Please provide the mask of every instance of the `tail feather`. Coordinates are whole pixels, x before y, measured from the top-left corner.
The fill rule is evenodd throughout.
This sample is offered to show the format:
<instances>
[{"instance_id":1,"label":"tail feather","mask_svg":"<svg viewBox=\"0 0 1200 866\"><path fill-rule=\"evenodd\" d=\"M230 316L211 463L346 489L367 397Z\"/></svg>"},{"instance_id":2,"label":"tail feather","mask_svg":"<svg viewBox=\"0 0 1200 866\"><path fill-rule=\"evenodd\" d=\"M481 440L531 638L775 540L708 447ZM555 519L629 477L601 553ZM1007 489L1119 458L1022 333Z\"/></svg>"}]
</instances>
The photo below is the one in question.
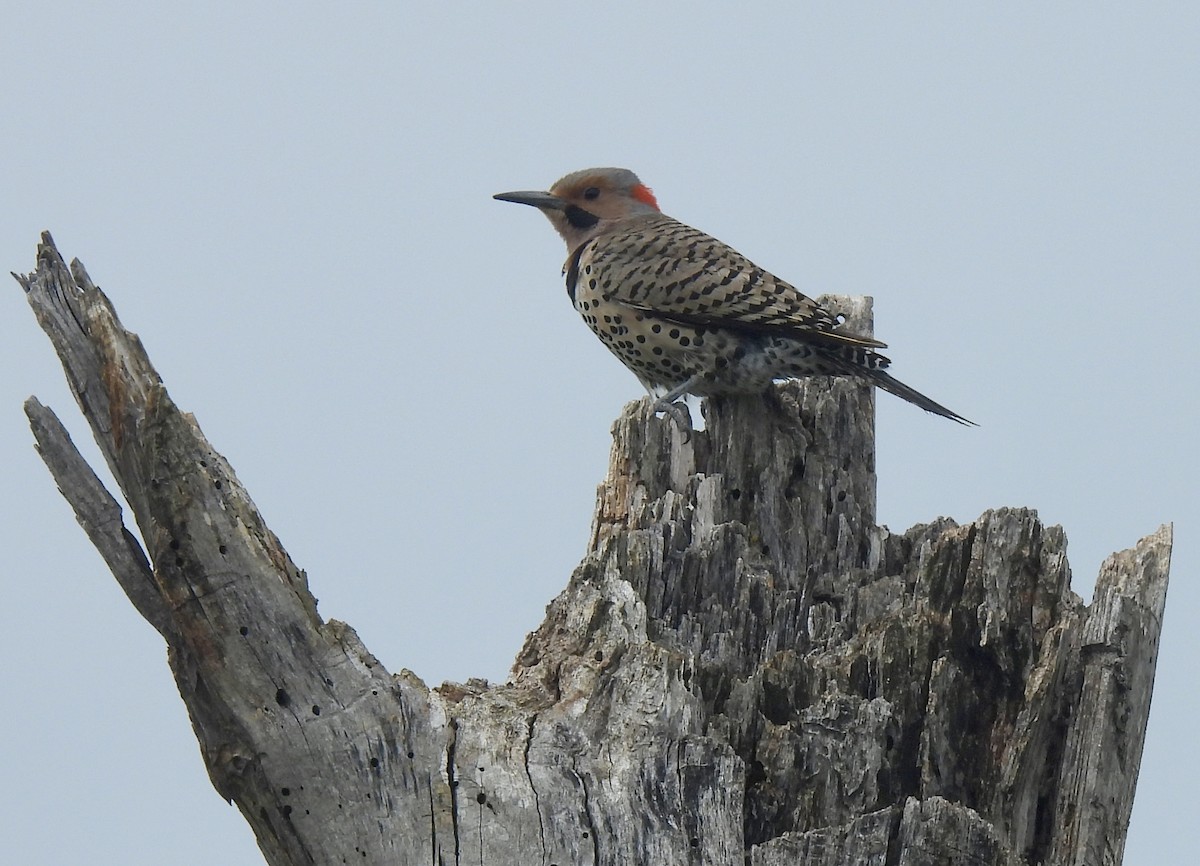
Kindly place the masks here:
<instances>
[{"instance_id":1,"label":"tail feather","mask_svg":"<svg viewBox=\"0 0 1200 866\"><path fill-rule=\"evenodd\" d=\"M978 426L973 422L967 419L896 379L882 369L870 370L863 370L859 369L858 374L878 387L915 405L931 413L950 419L967 426Z\"/></svg>"},{"instance_id":2,"label":"tail feather","mask_svg":"<svg viewBox=\"0 0 1200 866\"><path fill-rule=\"evenodd\" d=\"M967 426L979 426L891 376L887 371L890 364L889 359L870 348L854 346L840 346L833 350L822 352L823 357L832 362L840 374L847 375L872 384L926 411L952 420Z\"/></svg>"}]
</instances>

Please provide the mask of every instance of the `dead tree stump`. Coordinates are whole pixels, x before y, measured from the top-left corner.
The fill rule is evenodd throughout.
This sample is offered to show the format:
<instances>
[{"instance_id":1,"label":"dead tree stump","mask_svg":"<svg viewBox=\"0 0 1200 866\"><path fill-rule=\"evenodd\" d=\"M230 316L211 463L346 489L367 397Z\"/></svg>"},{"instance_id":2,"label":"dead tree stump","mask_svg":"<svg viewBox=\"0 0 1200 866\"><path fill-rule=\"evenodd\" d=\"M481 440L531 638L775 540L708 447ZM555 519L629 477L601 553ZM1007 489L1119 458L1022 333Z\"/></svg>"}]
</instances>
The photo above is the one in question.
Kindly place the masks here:
<instances>
[{"instance_id":1,"label":"dead tree stump","mask_svg":"<svg viewBox=\"0 0 1200 866\"><path fill-rule=\"evenodd\" d=\"M390 675L344 623L321 620L306 581L194 419L175 407L140 344L77 261L67 268L47 234L33 275L19 277L138 525L140 544L51 411L32 398L26 406L40 451L89 536L138 610L161 634L216 790L241 808L270 864L725 864L890 864L1117 864L1121 859L1149 710L1172 536L1167 526L1104 563L1090 607L1071 592L1063 532L1024 509L997 509L962 527L944 518L897 535L876 525L872 392L851 382L790 382L765 397L707 402L705 430L688 437L634 403L616 421L610 469L599 493L590 550L521 652L506 685L475 681L430 689L410 671ZM841 302L859 332L869 333L869 302Z\"/></svg>"}]
</instances>

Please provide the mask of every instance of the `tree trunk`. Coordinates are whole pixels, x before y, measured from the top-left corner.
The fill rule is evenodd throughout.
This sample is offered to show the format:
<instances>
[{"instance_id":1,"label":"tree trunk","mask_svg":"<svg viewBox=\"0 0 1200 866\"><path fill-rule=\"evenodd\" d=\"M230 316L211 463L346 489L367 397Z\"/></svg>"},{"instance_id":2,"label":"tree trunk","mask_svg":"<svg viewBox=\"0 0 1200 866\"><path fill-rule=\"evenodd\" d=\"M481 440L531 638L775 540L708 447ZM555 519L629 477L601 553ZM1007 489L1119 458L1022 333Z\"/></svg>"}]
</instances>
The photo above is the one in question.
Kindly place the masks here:
<instances>
[{"instance_id":1,"label":"tree trunk","mask_svg":"<svg viewBox=\"0 0 1200 866\"><path fill-rule=\"evenodd\" d=\"M34 273L20 278L138 525L145 553L51 411L32 398L26 405L40 451L82 524L138 610L161 634L216 790L241 808L270 864L755 864L1116 864L1121 859L1146 726L1167 582L1172 531L1167 526L1104 563L1090 607L1070 591L1063 533L1022 508L990 511L968 526L941 519L896 535L876 525L872 391L847 381L791 382L762 397L708 401L705 430L686 435L636 402L616 421L609 474L600 488L590 550L521 652L506 685L474 681L430 689L412 673L388 674L345 623L320 619L306 580L261 518L230 467L171 400L141 347L77 261L68 270L47 234ZM826 299L844 309L858 332L869 333L870 302Z\"/></svg>"}]
</instances>

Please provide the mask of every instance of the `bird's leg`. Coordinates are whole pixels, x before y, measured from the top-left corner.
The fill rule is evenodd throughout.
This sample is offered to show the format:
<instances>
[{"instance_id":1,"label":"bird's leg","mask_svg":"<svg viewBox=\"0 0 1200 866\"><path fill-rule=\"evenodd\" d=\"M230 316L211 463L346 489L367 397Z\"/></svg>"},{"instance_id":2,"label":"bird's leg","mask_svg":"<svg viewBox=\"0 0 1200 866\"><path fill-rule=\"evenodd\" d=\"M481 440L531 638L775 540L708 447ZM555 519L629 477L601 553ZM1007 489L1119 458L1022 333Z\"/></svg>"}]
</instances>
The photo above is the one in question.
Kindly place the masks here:
<instances>
[{"instance_id":1,"label":"bird's leg","mask_svg":"<svg viewBox=\"0 0 1200 866\"><path fill-rule=\"evenodd\" d=\"M671 411L665 406L672 405L681 397L691 392L694 387L702 382L705 377L703 373L699 373L692 376L679 385L664 393L655 403L655 411Z\"/></svg>"},{"instance_id":2,"label":"bird's leg","mask_svg":"<svg viewBox=\"0 0 1200 866\"><path fill-rule=\"evenodd\" d=\"M685 441L690 440L692 429L691 420L685 404L678 402L680 397L688 393L705 378L703 374L696 374L656 399L651 406L653 414L661 412L671 417L685 436Z\"/></svg>"},{"instance_id":3,"label":"bird's leg","mask_svg":"<svg viewBox=\"0 0 1200 866\"><path fill-rule=\"evenodd\" d=\"M652 409L654 413L663 412L672 419L683 434L685 443L690 440L692 431L691 419L686 404L681 401L665 403L660 399L653 404Z\"/></svg>"}]
</instances>

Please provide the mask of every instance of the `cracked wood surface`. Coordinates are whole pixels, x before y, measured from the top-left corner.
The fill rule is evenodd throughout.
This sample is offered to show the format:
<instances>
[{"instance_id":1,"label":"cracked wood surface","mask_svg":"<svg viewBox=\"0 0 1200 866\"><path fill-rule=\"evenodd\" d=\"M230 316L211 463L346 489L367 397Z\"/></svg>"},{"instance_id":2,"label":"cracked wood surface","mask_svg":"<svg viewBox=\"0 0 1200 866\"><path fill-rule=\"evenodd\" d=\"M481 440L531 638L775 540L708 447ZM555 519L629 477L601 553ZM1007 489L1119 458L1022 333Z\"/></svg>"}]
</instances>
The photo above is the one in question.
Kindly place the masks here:
<instances>
[{"instance_id":1,"label":"cracked wood surface","mask_svg":"<svg viewBox=\"0 0 1200 866\"><path fill-rule=\"evenodd\" d=\"M1024 509L999 509L961 527L944 518L897 535L876 525L872 391L848 382L791 382L762 397L705 403L706 428L689 438L636 402L616 421L609 474L600 488L589 551L520 653L506 685L474 681L429 689L413 673L388 674L345 623L321 620L306 580L192 417L175 407L143 350L77 261L68 268L45 235L34 274L19 278L137 523L145 553L49 408L26 403L40 452L81 523L137 609L161 633L215 789L241 809L269 863L710 864L1119 864L1145 732L1167 582L1172 533L1166 526L1104 563L1091 606L1072 594L1063 533ZM826 298L848 315L853 330L870 333L870 302Z\"/></svg>"}]
</instances>

